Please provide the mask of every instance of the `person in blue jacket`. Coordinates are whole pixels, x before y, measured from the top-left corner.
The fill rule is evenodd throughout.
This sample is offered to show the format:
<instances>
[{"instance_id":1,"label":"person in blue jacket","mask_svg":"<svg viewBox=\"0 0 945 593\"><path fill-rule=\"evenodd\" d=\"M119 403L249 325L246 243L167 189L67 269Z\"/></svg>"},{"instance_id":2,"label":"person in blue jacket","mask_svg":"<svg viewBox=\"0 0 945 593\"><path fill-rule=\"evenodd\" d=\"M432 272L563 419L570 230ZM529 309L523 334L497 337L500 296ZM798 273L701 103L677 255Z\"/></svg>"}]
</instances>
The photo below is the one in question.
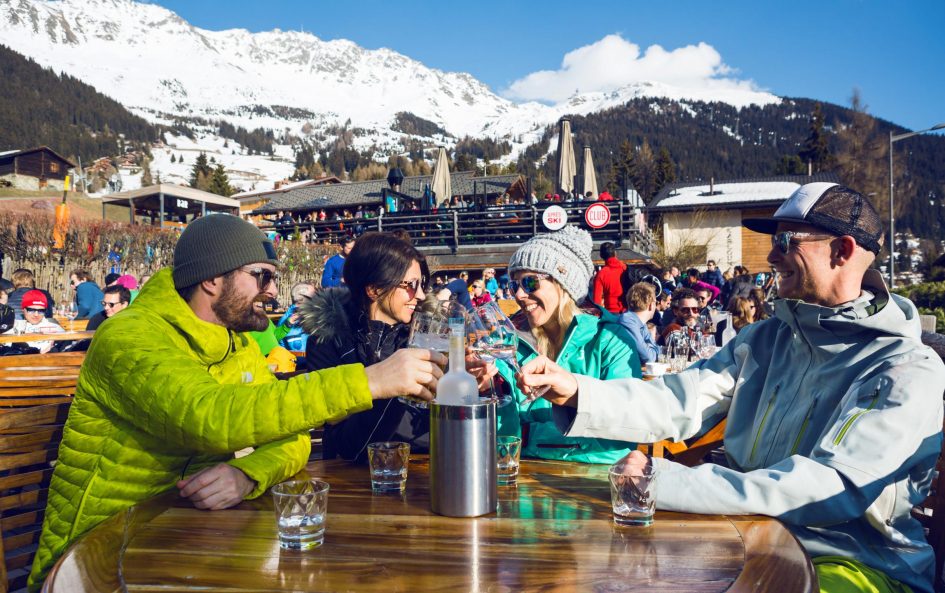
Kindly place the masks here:
<instances>
[{"instance_id":1,"label":"person in blue jacket","mask_svg":"<svg viewBox=\"0 0 945 593\"><path fill-rule=\"evenodd\" d=\"M88 271L80 269L76 269L71 272L70 277L70 284L75 291L75 301L78 311L77 319L87 319L95 315L103 309L102 302L104 296L102 291L96 283L92 281Z\"/></svg>"},{"instance_id":2,"label":"person in blue jacket","mask_svg":"<svg viewBox=\"0 0 945 593\"><path fill-rule=\"evenodd\" d=\"M634 340L635 348L642 364L656 361L659 354L659 348L646 323L653 318L656 308L656 289L650 282L641 281L633 285L627 292L625 298L628 310L619 316L619 322L625 328Z\"/></svg>"},{"instance_id":3,"label":"person in blue jacket","mask_svg":"<svg viewBox=\"0 0 945 593\"><path fill-rule=\"evenodd\" d=\"M345 236L339 241L340 252L328 259L324 267L321 283L322 288L338 287L344 283L343 276L343 271L345 259L354 247L355 239L353 236Z\"/></svg>"}]
</instances>

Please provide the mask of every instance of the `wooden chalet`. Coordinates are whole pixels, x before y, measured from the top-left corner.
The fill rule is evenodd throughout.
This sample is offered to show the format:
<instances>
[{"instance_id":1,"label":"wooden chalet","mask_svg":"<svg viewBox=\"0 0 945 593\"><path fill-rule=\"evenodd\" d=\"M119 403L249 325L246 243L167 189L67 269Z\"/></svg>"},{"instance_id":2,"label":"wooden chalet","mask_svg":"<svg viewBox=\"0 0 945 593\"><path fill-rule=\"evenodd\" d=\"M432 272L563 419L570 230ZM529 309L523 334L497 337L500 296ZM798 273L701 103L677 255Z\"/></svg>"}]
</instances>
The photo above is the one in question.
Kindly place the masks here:
<instances>
[{"instance_id":1,"label":"wooden chalet","mask_svg":"<svg viewBox=\"0 0 945 593\"><path fill-rule=\"evenodd\" d=\"M703 182L676 184L663 188L646 209L652 223L662 224L664 241L670 249L685 242L707 245L706 259L713 259L722 271L741 264L753 272L768 271L767 256L771 248L770 237L750 230L742 226L742 219L769 216L801 185L814 182L839 182L837 176L831 172L809 176L782 176L724 181L716 183Z\"/></svg>"},{"instance_id":2,"label":"wooden chalet","mask_svg":"<svg viewBox=\"0 0 945 593\"><path fill-rule=\"evenodd\" d=\"M64 189L65 180L69 170L75 168L76 164L46 146L42 146L35 148L0 152L0 185L9 185L19 189L34 190L51 189L60 191Z\"/></svg>"}]
</instances>

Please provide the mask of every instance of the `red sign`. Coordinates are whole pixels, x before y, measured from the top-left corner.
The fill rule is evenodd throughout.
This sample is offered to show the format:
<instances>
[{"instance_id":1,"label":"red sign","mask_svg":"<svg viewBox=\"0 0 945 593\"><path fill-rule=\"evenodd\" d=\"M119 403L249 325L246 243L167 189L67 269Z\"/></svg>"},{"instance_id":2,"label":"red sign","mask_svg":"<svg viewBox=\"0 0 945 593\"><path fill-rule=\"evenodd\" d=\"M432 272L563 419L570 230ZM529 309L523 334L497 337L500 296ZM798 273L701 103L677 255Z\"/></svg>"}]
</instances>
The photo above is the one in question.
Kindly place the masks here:
<instances>
[{"instance_id":1,"label":"red sign","mask_svg":"<svg viewBox=\"0 0 945 593\"><path fill-rule=\"evenodd\" d=\"M588 226L594 229L602 228L610 222L611 214L608 207L601 203L594 203L587 208L585 212L585 220Z\"/></svg>"}]
</instances>

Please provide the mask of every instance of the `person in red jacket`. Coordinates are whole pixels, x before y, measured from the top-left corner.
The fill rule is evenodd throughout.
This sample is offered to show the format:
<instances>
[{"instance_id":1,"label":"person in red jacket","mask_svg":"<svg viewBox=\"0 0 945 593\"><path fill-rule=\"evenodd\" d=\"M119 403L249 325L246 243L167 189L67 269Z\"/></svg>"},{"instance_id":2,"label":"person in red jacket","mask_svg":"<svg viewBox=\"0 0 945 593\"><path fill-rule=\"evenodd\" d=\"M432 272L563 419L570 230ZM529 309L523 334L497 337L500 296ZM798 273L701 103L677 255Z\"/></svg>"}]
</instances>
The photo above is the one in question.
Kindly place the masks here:
<instances>
[{"instance_id":1,"label":"person in red jacket","mask_svg":"<svg viewBox=\"0 0 945 593\"><path fill-rule=\"evenodd\" d=\"M626 265L617 258L614 244L610 242L603 242L600 248L600 254L605 263L595 276L593 290L593 301L613 313L619 314L627 310L623 299L623 280L626 270Z\"/></svg>"}]
</instances>

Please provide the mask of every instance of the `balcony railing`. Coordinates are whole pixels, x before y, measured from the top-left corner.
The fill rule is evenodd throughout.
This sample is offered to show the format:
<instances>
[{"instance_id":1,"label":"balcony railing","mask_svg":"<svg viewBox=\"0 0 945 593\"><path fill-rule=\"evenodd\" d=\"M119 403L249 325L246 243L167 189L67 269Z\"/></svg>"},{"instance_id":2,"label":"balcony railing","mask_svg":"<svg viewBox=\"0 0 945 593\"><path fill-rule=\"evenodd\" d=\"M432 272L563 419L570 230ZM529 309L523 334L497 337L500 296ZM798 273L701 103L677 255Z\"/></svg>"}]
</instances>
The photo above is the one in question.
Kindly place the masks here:
<instances>
[{"instance_id":1,"label":"balcony railing","mask_svg":"<svg viewBox=\"0 0 945 593\"><path fill-rule=\"evenodd\" d=\"M417 211L382 213L374 217L295 222L275 222L261 227L265 230L274 230L285 236L296 235L308 230L312 241L336 241L346 234L360 234L367 231L406 231L418 248L442 248L458 252L462 247L495 244L518 244L539 233L548 232L542 221L542 214L549 205L533 206L493 206L486 209L439 209L435 212ZM650 253L652 246L651 236L646 228L640 211L620 202L601 202L610 208L611 218L608 224L598 229L592 229L585 222L584 213L589 203L560 204L567 214L568 224L574 224L590 232L595 242L611 241L644 254Z\"/></svg>"}]
</instances>

